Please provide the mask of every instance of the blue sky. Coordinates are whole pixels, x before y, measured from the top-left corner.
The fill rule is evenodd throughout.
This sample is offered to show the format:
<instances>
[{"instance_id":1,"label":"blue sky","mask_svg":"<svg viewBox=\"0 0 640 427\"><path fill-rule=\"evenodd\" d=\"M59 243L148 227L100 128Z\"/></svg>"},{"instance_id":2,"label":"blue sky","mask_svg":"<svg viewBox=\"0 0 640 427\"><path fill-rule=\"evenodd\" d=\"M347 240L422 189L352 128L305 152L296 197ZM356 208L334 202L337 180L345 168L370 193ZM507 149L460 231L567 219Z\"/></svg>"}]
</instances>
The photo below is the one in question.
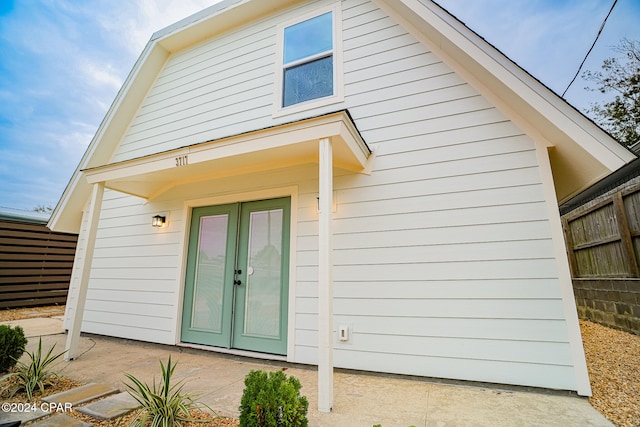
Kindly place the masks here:
<instances>
[{"instance_id":1,"label":"blue sky","mask_svg":"<svg viewBox=\"0 0 640 427\"><path fill-rule=\"evenodd\" d=\"M126 1L100 0L0 0L0 207L30 210L39 205L55 206L80 159L135 61L153 32L217 2L213 0L142 0ZM520 65L556 92L563 92L591 44L612 1L580 0L436 0L443 6ZM620 0L584 69L598 70L604 58L615 55L611 48L623 37L640 40L640 2L636 0ZM587 83L578 78L565 97L579 109L587 109L593 100L600 99L598 94L584 89Z\"/></svg>"}]
</instances>

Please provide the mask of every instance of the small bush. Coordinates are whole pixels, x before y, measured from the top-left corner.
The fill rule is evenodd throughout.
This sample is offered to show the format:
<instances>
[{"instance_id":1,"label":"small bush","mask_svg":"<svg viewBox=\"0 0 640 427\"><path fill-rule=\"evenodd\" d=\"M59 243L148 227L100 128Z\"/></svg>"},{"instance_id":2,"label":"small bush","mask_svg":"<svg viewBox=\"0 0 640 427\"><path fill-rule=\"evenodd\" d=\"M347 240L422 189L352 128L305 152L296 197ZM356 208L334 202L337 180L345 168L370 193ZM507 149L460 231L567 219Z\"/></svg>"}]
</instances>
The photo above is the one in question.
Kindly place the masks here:
<instances>
[{"instance_id":1,"label":"small bush","mask_svg":"<svg viewBox=\"0 0 640 427\"><path fill-rule=\"evenodd\" d=\"M24 390L29 400L33 399L33 393L37 387L43 395L45 386L51 384L51 378L59 375L55 372L50 370L50 366L66 352L62 352L54 355L52 353L55 347L55 344L50 348L46 355L42 355L42 340L40 337L38 348L35 352L26 352L31 362L25 363L18 361L16 371L5 376L0 381L10 377L14 377L18 379L18 383L10 393L11 398L18 390Z\"/></svg>"},{"instance_id":2,"label":"small bush","mask_svg":"<svg viewBox=\"0 0 640 427\"><path fill-rule=\"evenodd\" d=\"M22 355L28 340L25 338L23 329L19 326L13 327L6 325L0 325L0 373L7 372L16 365L17 361Z\"/></svg>"},{"instance_id":3,"label":"small bush","mask_svg":"<svg viewBox=\"0 0 640 427\"><path fill-rule=\"evenodd\" d=\"M239 408L240 412L240 427L274 427L278 426L291 427L308 427L307 415L308 403L306 397L300 395L301 384L298 379L292 376L288 377L281 371L267 373L263 371L251 371L245 378L245 387Z\"/></svg>"}]
</instances>

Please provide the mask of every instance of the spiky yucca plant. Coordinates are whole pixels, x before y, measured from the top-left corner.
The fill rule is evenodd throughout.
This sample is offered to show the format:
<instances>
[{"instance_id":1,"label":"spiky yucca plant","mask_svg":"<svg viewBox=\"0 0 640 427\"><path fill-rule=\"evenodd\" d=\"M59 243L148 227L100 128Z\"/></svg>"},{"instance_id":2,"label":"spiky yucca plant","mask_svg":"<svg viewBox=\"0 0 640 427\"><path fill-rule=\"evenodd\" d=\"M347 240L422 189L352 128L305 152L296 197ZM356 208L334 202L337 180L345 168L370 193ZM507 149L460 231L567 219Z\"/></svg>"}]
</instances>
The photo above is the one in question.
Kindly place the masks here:
<instances>
[{"instance_id":1,"label":"spiky yucca plant","mask_svg":"<svg viewBox=\"0 0 640 427\"><path fill-rule=\"evenodd\" d=\"M125 384L130 395L142 406L131 421L129 427L142 427L150 423L151 427L164 427L181 426L181 422L200 421L191 418L190 412L195 409L209 408L203 403L196 401L196 397L189 393L183 392L183 380L171 386L171 378L178 363L172 364L170 356L166 366L160 361L162 381L156 385L155 377L151 387L130 374L124 374L132 382Z\"/></svg>"},{"instance_id":2,"label":"spiky yucca plant","mask_svg":"<svg viewBox=\"0 0 640 427\"><path fill-rule=\"evenodd\" d=\"M10 393L10 397L20 390L24 390L29 400L33 399L33 394L37 387L43 395L46 384L51 386L51 379L59 374L50 369L51 365L59 359L66 351L53 355L55 344L49 348L47 354L43 356L42 349L42 340L40 337L37 350L33 352L26 352L29 359L28 363L17 361L15 371L1 378L0 381L13 377L17 378L17 385L15 385Z\"/></svg>"}]
</instances>

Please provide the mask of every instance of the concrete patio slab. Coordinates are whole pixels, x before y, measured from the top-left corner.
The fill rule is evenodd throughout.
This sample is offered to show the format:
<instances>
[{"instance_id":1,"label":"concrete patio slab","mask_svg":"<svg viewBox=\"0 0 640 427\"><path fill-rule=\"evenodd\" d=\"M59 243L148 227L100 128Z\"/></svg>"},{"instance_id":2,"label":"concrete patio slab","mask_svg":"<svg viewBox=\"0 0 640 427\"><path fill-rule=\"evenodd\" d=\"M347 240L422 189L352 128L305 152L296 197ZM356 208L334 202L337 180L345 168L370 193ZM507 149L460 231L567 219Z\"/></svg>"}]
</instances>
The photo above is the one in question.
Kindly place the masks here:
<instances>
[{"instance_id":1,"label":"concrete patio slab","mask_svg":"<svg viewBox=\"0 0 640 427\"><path fill-rule=\"evenodd\" d=\"M566 426L599 427L614 425L593 408L585 398L579 398L568 394L562 395L557 393L540 391L532 392L523 392L504 389L442 385L430 388L426 427L436 427L453 425L468 426Z\"/></svg>"},{"instance_id":2,"label":"concrete patio slab","mask_svg":"<svg viewBox=\"0 0 640 427\"><path fill-rule=\"evenodd\" d=\"M30 427L91 427L91 424L69 416L64 414L58 414L49 418L42 420L30 425Z\"/></svg>"},{"instance_id":3,"label":"concrete patio slab","mask_svg":"<svg viewBox=\"0 0 640 427\"><path fill-rule=\"evenodd\" d=\"M45 397L43 401L50 403L70 404L74 407L83 403L91 401L107 395L119 392L117 388L108 385L95 383L88 383L88 384L70 390Z\"/></svg>"},{"instance_id":4,"label":"concrete patio slab","mask_svg":"<svg viewBox=\"0 0 640 427\"><path fill-rule=\"evenodd\" d=\"M100 419L107 420L113 419L128 413L141 406L128 392L122 392L98 401L76 408L78 412Z\"/></svg>"},{"instance_id":5,"label":"concrete patio slab","mask_svg":"<svg viewBox=\"0 0 640 427\"><path fill-rule=\"evenodd\" d=\"M50 414L51 413L47 411L43 411L41 408L37 407L33 410L17 412L5 411L4 407L0 414L0 424L9 423L19 421L23 424L29 422L34 421Z\"/></svg>"},{"instance_id":6,"label":"concrete patio slab","mask_svg":"<svg viewBox=\"0 0 640 427\"><path fill-rule=\"evenodd\" d=\"M25 333L25 337L30 338L58 334L62 334L65 332L63 328L63 319L60 317L49 317L47 318L34 318L12 321L2 323L4 323L14 327L18 325L22 327Z\"/></svg>"},{"instance_id":7,"label":"concrete patio slab","mask_svg":"<svg viewBox=\"0 0 640 427\"><path fill-rule=\"evenodd\" d=\"M317 372L315 367L259 360L182 347L170 346L83 334L79 342L80 357L73 361L65 361L57 365L57 370L63 375L84 383L95 382L122 389L126 379L123 373L129 373L141 380L149 383L160 378L159 360L166 361L170 355L178 365L175 372L175 380L186 379L185 390L200 396L200 400L216 411L218 415L238 417L238 408L244 387L244 377L253 369L273 370L284 369L286 374L296 376L302 383L302 392L309 400L309 426L370 427L374 425L407 427L412 425L421 427L478 426L612 427L613 425L591 406L586 399L571 393L484 384L458 383L415 377L384 375L336 370L334 391L335 395L333 413L326 414L317 412ZM43 336L43 346L64 346L66 334ZM29 342L28 348L38 343Z\"/></svg>"}]
</instances>

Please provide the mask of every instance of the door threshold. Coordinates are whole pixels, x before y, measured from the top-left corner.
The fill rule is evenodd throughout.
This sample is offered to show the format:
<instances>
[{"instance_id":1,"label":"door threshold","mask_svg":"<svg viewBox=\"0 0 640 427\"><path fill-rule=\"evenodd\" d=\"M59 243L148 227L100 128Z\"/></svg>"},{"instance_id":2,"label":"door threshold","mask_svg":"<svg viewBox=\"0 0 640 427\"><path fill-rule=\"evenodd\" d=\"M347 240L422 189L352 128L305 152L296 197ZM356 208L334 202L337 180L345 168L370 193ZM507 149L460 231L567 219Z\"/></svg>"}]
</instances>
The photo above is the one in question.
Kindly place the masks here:
<instances>
[{"instance_id":1,"label":"door threshold","mask_svg":"<svg viewBox=\"0 0 640 427\"><path fill-rule=\"evenodd\" d=\"M287 356L249 351L248 350L232 349L189 343L180 342L176 344L176 346L208 351L231 355L240 356L257 359L280 361L287 362Z\"/></svg>"}]
</instances>

